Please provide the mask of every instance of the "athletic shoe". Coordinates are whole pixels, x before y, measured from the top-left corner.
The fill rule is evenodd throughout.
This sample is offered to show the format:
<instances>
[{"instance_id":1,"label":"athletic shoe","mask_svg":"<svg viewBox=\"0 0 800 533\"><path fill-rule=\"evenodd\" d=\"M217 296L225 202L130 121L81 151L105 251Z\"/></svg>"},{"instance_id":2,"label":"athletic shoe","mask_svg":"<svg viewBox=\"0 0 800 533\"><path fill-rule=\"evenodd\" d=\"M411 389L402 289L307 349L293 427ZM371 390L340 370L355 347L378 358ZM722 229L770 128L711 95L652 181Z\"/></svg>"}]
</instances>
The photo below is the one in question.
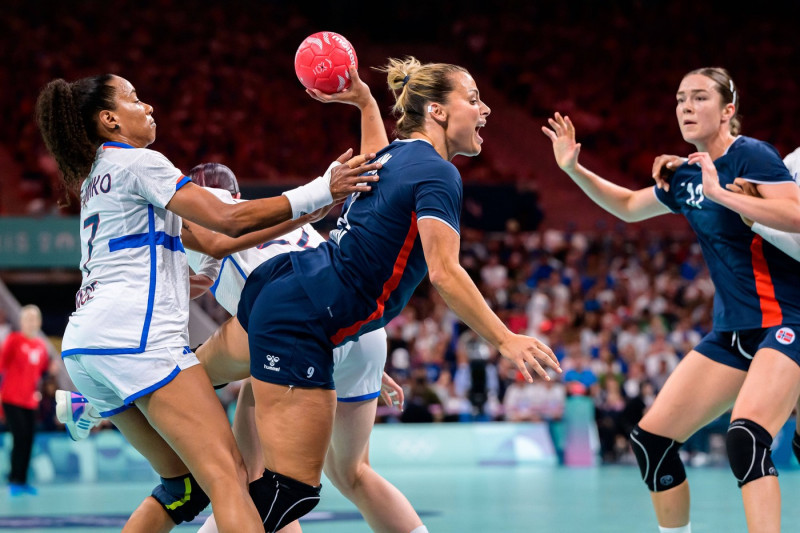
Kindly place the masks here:
<instances>
[{"instance_id":1,"label":"athletic shoe","mask_svg":"<svg viewBox=\"0 0 800 533\"><path fill-rule=\"evenodd\" d=\"M68 434L72 440L77 441L84 439L89 435L91 429L103 420L96 408L90 404L84 396L76 392L61 390L57 390L55 395L56 399L56 415L58 420L65 425Z\"/></svg>"},{"instance_id":2,"label":"athletic shoe","mask_svg":"<svg viewBox=\"0 0 800 533\"><path fill-rule=\"evenodd\" d=\"M20 484L12 483L9 485L10 495L12 497L17 497L22 495L25 494L24 485Z\"/></svg>"}]
</instances>

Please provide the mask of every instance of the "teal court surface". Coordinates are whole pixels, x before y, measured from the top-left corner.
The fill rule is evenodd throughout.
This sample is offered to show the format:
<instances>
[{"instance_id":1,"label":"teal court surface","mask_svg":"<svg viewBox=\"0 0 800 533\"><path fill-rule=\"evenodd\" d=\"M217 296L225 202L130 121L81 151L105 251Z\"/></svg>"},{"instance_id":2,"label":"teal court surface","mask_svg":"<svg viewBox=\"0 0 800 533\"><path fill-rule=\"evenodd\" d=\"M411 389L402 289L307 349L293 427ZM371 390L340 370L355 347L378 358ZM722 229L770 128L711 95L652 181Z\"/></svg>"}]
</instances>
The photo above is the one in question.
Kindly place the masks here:
<instances>
[{"instance_id":1,"label":"teal court surface","mask_svg":"<svg viewBox=\"0 0 800 533\"><path fill-rule=\"evenodd\" d=\"M435 467L381 467L380 472L402 490L420 513L431 532L599 532L652 532L657 530L649 496L635 466L614 466L575 468L552 466L459 466ZM120 530L125 518L154 485L148 481L122 482L42 483L39 495L10 498L4 485L0 494L0 530L30 533L81 532L102 533ZM692 520L694 533L744 533L746 529L739 491L728 468L687 468L692 490ZM324 479L323 501L302 524L305 532L346 533L368 532L369 528L352 505ZM800 470L788 470L780 475L784 503L783 520L784 531L800 531L800 507L792 504L800 495ZM177 528L178 532L197 531L198 523Z\"/></svg>"}]
</instances>

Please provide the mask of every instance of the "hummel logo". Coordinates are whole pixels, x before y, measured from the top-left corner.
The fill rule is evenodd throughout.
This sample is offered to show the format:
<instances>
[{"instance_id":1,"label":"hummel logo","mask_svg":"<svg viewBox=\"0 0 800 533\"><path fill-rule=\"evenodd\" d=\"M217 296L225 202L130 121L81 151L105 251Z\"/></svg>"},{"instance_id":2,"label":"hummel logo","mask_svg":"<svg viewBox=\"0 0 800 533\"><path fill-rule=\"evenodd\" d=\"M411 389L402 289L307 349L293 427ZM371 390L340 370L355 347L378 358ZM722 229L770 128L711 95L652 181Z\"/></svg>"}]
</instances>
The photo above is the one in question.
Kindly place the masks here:
<instances>
[{"instance_id":1,"label":"hummel logo","mask_svg":"<svg viewBox=\"0 0 800 533\"><path fill-rule=\"evenodd\" d=\"M269 354L265 356L269 364L270 365L264 365L264 369L272 371L280 371L280 367L277 367L274 365L280 361L280 357Z\"/></svg>"}]
</instances>

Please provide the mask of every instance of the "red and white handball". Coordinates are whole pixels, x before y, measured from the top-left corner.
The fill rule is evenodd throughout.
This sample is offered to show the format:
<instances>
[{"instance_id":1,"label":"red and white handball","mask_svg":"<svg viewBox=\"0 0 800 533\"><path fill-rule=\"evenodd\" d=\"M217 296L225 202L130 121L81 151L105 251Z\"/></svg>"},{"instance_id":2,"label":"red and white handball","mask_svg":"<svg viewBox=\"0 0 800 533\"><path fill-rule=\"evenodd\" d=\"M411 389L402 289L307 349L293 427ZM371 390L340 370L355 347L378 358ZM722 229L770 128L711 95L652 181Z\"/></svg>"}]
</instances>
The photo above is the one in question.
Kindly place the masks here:
<instances>
[{"instance_id":1,"label":"red and white handball","mask_svg":"<svg viewBox=\"0 0 800 533\"><path fill-rule=\"evenodd\" d=\"M327 94L339 92L349 87L351 83L348 67L352 65L358 68L358 60L354 49L348 40L338 33L327 31L323 31L311 35L302 41L295 55L295 71L298 78L305 87L316 89Z\"/></svg>"}]
</instances>

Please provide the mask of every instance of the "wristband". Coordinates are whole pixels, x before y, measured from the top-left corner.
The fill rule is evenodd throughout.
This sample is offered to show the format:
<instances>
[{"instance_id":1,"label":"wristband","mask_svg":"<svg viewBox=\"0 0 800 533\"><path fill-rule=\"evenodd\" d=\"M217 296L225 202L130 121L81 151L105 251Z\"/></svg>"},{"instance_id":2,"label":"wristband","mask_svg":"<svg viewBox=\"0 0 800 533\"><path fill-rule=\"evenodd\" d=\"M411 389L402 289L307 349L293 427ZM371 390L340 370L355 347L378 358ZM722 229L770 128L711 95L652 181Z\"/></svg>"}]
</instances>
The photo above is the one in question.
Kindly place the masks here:
<instances>
[{"instance_id":1,"label":"wristband","mask_svg":"<svg viewBox=\"0 0 800 533\"><path fill-rule=\"evenodd\" d=\"M296 219L304 215L311 213L331 204L333 200L330 190L330 182L332 169L341 164L335 161L328 168L323 176L319 177L307 184L285 192L282 194L289 200L292 211L292 219Z\"/></svg>"}]
</instances>

